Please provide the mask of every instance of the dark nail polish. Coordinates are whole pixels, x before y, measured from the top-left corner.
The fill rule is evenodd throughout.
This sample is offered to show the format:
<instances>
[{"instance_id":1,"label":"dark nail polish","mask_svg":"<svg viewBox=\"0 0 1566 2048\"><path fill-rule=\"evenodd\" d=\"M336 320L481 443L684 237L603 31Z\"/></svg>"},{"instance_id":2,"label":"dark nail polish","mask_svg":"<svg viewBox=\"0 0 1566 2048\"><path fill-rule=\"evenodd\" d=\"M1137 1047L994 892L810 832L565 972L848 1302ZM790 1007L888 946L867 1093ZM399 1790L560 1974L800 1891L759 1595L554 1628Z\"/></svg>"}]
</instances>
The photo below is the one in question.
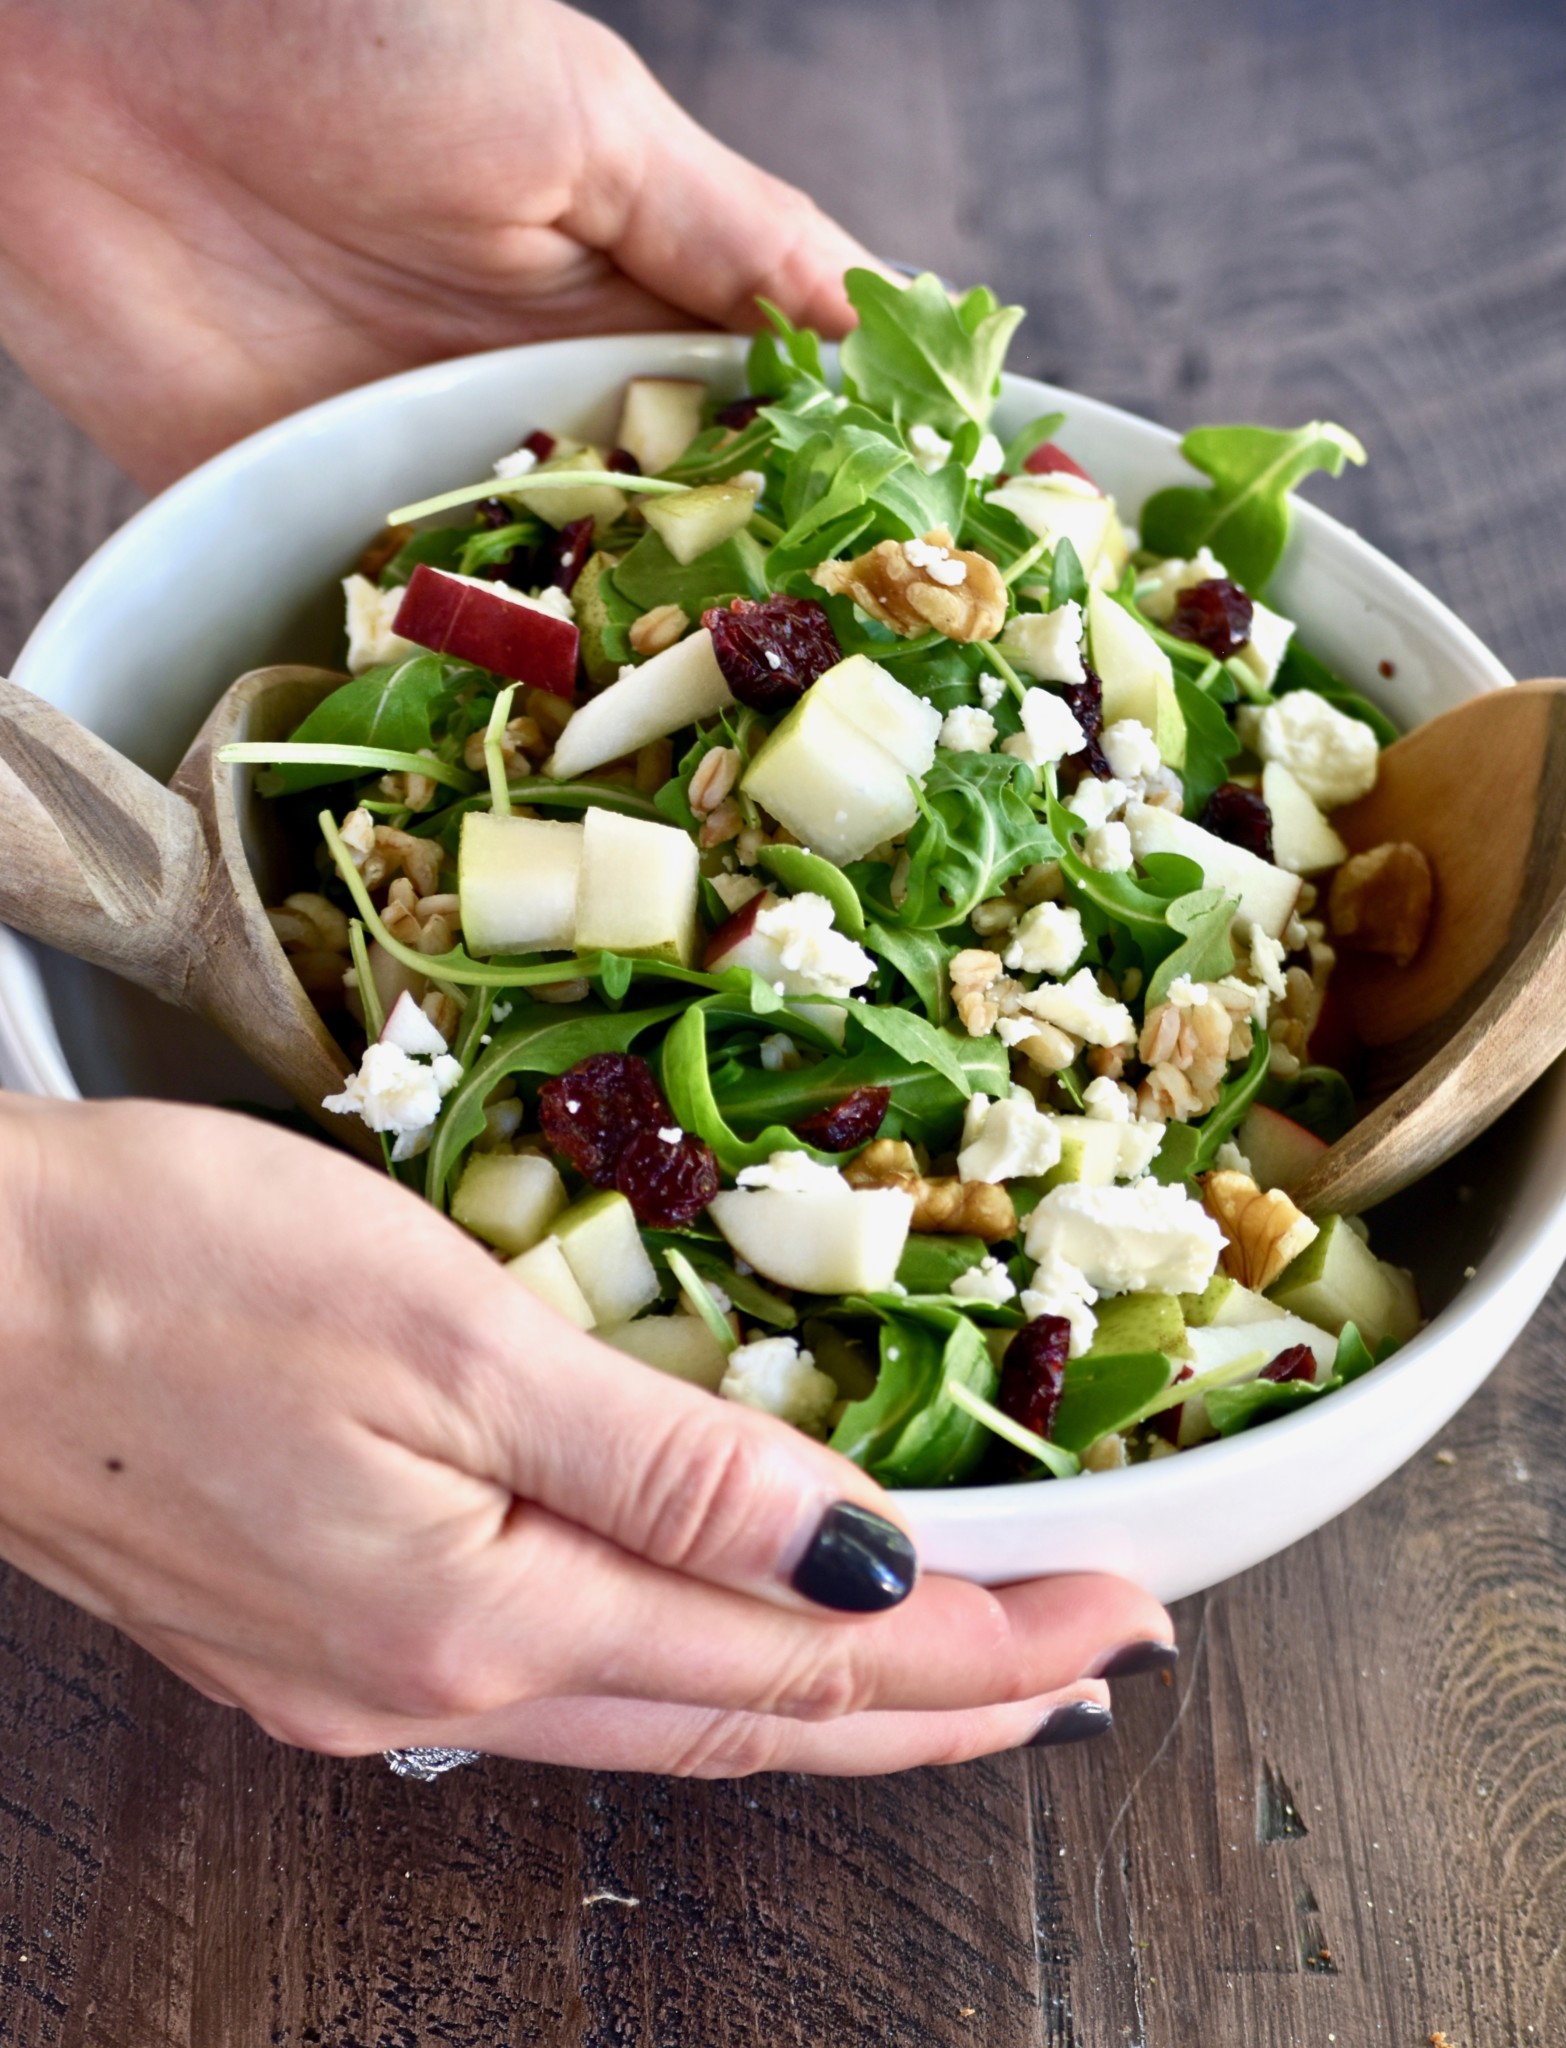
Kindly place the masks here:
<instances>
[{"instance_id":1,"label":"dark nail polish","mask_svg":"<svg viewBox=\"0 0 1566 2048\"><path fill-rule=\"evenodd\" d=\"M1157 1671L1172 1671L1178 1663L1179 1653L1176 1644L1153 1640L1144 1640L1127 1645L1112 1653L1093 1669L1089 1675L1102 1679L1122 1678Z\"/></svg>"},{"instance_id":2,"label":"dark nail polish","mask_svg":"<svg viewBox=\"0 0 1566 2048\"><path fill-rule=\"evenodd\" d=\"M1055 1709L1024 1746L1031 1748L1074 1743L1111 1732L1114 1716L1107 1707L1091 1701L1076 1701Z\"/></svg>"},{"instance_id":3,"label":"dark nail polish","mask_svg":"<svg viewBox=\"0 0 1566 2048\"><path fill-rule=\"evenodd\" d=\"M791 1580L794 1589L812 1602L843 1612L877 1612L897 1605L912 1591L917 1571L916 1553L905 1534L888 1520L852 1503L840 1502L828 1510Z\"/></svg>"}]
</instances>

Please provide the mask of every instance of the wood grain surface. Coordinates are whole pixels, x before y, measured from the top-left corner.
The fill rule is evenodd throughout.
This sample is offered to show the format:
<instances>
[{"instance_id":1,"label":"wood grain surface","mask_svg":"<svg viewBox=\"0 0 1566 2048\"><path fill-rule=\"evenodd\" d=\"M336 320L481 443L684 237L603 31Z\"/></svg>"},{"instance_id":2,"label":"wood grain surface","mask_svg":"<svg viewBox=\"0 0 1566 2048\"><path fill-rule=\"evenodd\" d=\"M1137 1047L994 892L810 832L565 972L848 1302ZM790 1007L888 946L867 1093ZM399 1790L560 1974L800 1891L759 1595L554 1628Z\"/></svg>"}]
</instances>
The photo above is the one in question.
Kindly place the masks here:
<instances>
[{"instance_id":1,"label":"wood grain surface","mask_svg":"<svg viewBox=\"0 0 1566 2048\"><path fill-rule=\"evenodd\" d=\"M1566 1291L1561 1290L1437 1447L1316 1538L1181 1610L1179 1679L1126 1681L1108 1742L878 1783L624 1781L488 1763L431 1789L280 1749L14 1574L0 1596L0 2041L7 2048L945 2048L1417 2048L1439 2031L1457 2048L1533 2048L1566 2040L1566 1432L1561 1383ZM1163 419L1340 417L1364 435L1373 463L1335 489L1334 505L1455 605L1519 674L1558 674L1566 644L1566 16L1543 0L1225 0L963 0L648 0L600 7L703 119L835 208L875 246L1029 303L1017 363ZM0 668L65 575L132 506L135 497L14 375L0 371ZM1469 1230L1445 1196L1438 1221Z\"/></svg>"}]
</instances>

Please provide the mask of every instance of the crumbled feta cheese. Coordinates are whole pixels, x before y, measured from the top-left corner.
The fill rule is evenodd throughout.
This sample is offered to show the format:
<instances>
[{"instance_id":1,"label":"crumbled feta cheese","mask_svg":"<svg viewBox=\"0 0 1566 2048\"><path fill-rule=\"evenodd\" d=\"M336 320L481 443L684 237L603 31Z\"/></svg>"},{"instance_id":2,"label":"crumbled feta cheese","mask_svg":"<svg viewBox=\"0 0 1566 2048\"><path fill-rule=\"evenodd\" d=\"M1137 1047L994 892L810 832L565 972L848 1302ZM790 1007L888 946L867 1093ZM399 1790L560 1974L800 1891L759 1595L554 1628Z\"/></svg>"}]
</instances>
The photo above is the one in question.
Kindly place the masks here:
<instances>
[{"instance_id":1,"label":"crumbled feta cheese","mask_svg":"<svg viewBox=\"0 0 1566 2048\"><path fill-rule=\"evenodd\" d=\"M986 673L979 677L977 686L981 705L986 711L993 711L1005 696L1007 685L1001 677Z\"/></svg>"},{"instance_id":2,"label":"crumbled feta cheese","mask_svg":"<svg viewBox=\"0 0 1566 2048\"><path fill-rule=\"evenodd\" d=\"M492 1021L496 1023L503 1023L512 1015L514 1006L512 1002L508 1001L497 1001L493 1006L491 1012Z\"/></svg>"},{"instance_id":3,"label":"crumbled feta cheese","mask_svg":"<svg viewBox=\"0 0 1566 2048\"><path fill-rule=\"evenodd\" d=\"M1078 721L1063 699L1044 689L1029 689L1024 692L1020 707L1023 730L1002 742L1002 751L1014 755L1038 770L1053 765L1066 756L1081 751L1086 745L1086 737Z\"/></svg>"},{"instance_id":4,"label":"crumbled feta cheese","mask_svg":"<svg viewBox=\"0 0 1566 2048\"><path fill-rule=\"evenodd\" d=\"M1106 726L1101 735L1101 748L1115 777L1129 784L1157 774L1163 765L1153 734L1145 724L1135 719L1120 719Z\"/></svg>"},{"instance_id":5,"label":"crumbled feta cheese","mask_svg":"<svg viewBox=\"0 0 1566 2048\"><path fill-rule=\"evenodd\" d=\"M657 1134L659 1141L667 1146L675 1146L679 1144L684 1134L682 1128L678 1126L659 1127Z\"/></svg>"},{"instance_id":6,"label":"crumbled feta cheese","mask_svg":"<svg viewBox=\"0 0 1566 2048\"><path fill-rule=\"evenodd\" d=\"M558 585L550 585L539 590L531 597L525 597L524 602L530 604L536 609L551 613L569 623L575 623L574 600L566 590ZM495 584L488 584L487 588L496 588Z\"/></svg>"},{"instance_id":7,"label":"crumbled feta cheese","mask_svg":"<svg viewBox=\"0 0 1566 2048\"><path fill-rule=\"evenodd\" d=\"M1130 1099L1118 1082L1107 1076L1100 1076L1091 1081L1083 1091L1083 1105L1086 1115L1094 1120L1120 1124L1131 1123L1134 1113Z\"/></svg>"},{"instance_id":8,"label":"crumbled feta cheese","mask_svg":"<svg viewBox=\"0 0 1566 2048\"><path fill-rule=\"evenodd\" d=\"M981 480L995 475L1001 470L1004 460L1004 448L998 437L993 432L986 432L982 436L974 455L967 466L967 474L970 478Z\"/></svg>"},{"instance_id":9,"label":"crumbled feta cheese","mask_svg":"<svg viewBox=\"0 0 1566 2048\"><path fill-rule=\"evenodd\" d=\"M1006 968L1063 978L1079 960L1086 944L1080 912L1059 903L1043 902L1025 911L1012 931L1003 959Z\"/></svg>"},{"instance_id":10,"label":"crumbled feta cheese","mask_svg":"<svg viewBox=\"0 0 1566 2048\"><path fill-rule=\"evenodd\" d=\"M1084 1273L1052 1249L1044 1253L1019 1301L1024 1314L1031 1321L1045 1315L1064 1317L1070 1326L1069 1356L1078 1358L1090 1347L1097 1327L1093 1306L1099 1295Z\"/></svg>"},{"instance_id":11,"label":"crumbled feta cheese","mask_svg":"<svg viewBox=\"0 0 1566 2048\"><path fill-rule=\"evenodd\" d=\"M1264 687L1270 687L1276 677L1294 630L1294 623L1254 599L1249 639L1234 658L1246 667Z\"/></svg>"},{"instance_id":12,"label":"crumbled feta cheese","mask_svg":"<svg viewBox=\"0 0 1566 2048\"><path fill-rule=\"evenodd\" d=\"M824 1437L831 1412L839 1397L835 1380L815 1367L813 1353L801 1349L797 1340L786 1335L758 1339L739 1346L731 1353L718 1390L721 1396L791 1423L810 1434Z\"/></svg>"},{"instance_id":13,"label":"crumbled feta cheese","mask_svg":"<svg viewBox=\"0 0 1566 2048\"><path fill-rule=\"evenodd\" d=\"M948 587L956 587L967 579L967 563L953 557L949 548L931 543L919 538L912 538L903 543L904 554L913 567L922 568L933 581Z\"/></svg>"},{"instance_id":14,"label":"crumbled feta cheese","mask_svg":"<svg viewBox=\"0 0 1566 2048\"><path fill-rule=\"evenodd\" d=\"M1180 593L1203 581L1228 580L1228 570L1204 545L1191 559L1169 558L1139 573L1135 594L1137 606L1149 618L1161 624L1166 623L1174 613Z\"/></svg>"},{"instance_id":15,"label":"crumbled feta cheese","mask_svg":"<svg viewBox=\"0 0 1566 2048\"><path fill-rule=\"evenodd\" d=\"M925 423L916 423L907 430L906 441L916 466L927 475L941 467L951 456L952 442L939 434L933 427Z\"/></svg>"},{"instance_id":16,"label":"crumbled feta cheese","mask_svg":"<svg viewBox=\"0 0 1566 2048\"><path fill-rule=\"evenodd\" d=\"M1235 1171L1254 1179L1253 1171L1250 1163L1237 1144L1231 1140L1224 1140L1218 1147L1214 1156L1214 1164L1217 1169Z\"/></svg>"},{"instance_id":17,"label":"crumbled feta cheese","mask_svg":"<svg viewBox=\"0 0 1566 2048\"><path fill-rule=\"evenodd\" d=\"M766 485L765 474L758 470L748 469L736 473L724 481L733 485L752 490L758 498L764 493Z\"/></svg>"},{"instance_id":18,"label":"crumbled feta cheese","mask_svg":"<svg viewBox=\"0 0 1566 2048\"><path fill-rule=\"evenodd\" d=\"M987 753L993 748L997 733L996 723L990 712L980 707L961 705L948 712L943 720L938 736L939 745L956 752Z\"/></svg>"},{"instance_id":19,"label":"crumbled feta cheese","mask_svg":"<svg viewBox=\"0 0 1566 2048\"><path fill-rule=\"evenodd\" d=\"M786 1193L813 1196L841 1193L847 1185L839 1171L816 1162L802 1149L787 1149L772 1153L765 1163L742 1168L735 1178L740 1188L769 1189Z\"/></svg>"},{"instance_id":20,"label":"crumbled feta cheese","mask_svg":"<svg viewBox=\"0 0 1566 2048\"><path fill-rule=\"evenodd\" d=\"M1370 726L1344 713L1316 691L1298 688L1267 707L1245 706L1237 713L1236 724L1243 742L1265 762L1281 762L1322 809L1328 812L1365 796L1375 785L1379 759L1379 744Z\"/></svg>"},{"instance_id":21,"label":"crumbled feta cheese","mask_svg":"<svg viewBox=\"0 0 1566 2048\"><path fill-rule=\"evenodd\" d=\"M1194 982L1189 974L1180 974L1172 980L1165 993L1165 1001L1178 1009L1189 1009L1198 1007L1207 999L1204 985Z\"/></svg>"},{"instance_id":22,"label":"crumbled feta cheese","mask_svg":"<svg viewBox=\"0 0 1566 2048\"><path fill-rule=\"evenodd\" d=\"M515 478L527 475L537 466L538 456L534 450L524 447L520 447L500 457L493 465L493 473L498 478Z\"/></svg>"},{"instance_id":23,"label":"crumbled feta cheese","mask_svg":"<svg viewBox=\"0 0 1566 2048\"><path fill-rule=\"evenodd\" d=\"M1041 1111L1031 1095L1022 1090L994 1102L981 1093L973 1096L966 1107L962 1146L957 1161L960 1180L999 1183L1005 1180L1045 1174L1060 1161L1061 1136L1053 1120Z\"/></svg>"},{"instance_id":24,"label":"crumbled feta cheese","mask_svg":"<svg viewBox=\"0 0 1566 2048\"><path fill-rule=\"evenodd\" d=\"M1063 800L1067 809L1082 822L1085 831L1090 831L1106 823L1124 807L1132 793L1115 777L1101 780L1084 775L1075 792Z\"/></svg>"},{"instance_id":25,"label":"crumbled feta cheese","mask_svg":"<svg viewBox=\"0 0 1566 2048\"><path fill-rule=\"evenodd\" d=\"M1216 1221L1179 1186L1145 1178L1126 1185L1064 1184L1045 1195L1027 1221L1026 1250L1039 1261L1051 1250L1078 1267L1102 1294L1147 1291L1200 1292L1212 1276L1226 1240Z\"/></svg>"},{"instance_id":26,"label":"crumbled feta cheese","mask_svg":"<svg viewBox=\"0 0 1566 2048\"><path fill-rule=\"evenodd\" d=\"M444 1098L461 1079L463 1070L458 1061L443 1050L427 1065L393 1043L378 1040L367 1047L357 1072L347 1078L343 1091L324 1099L323 1107L335 1113L359 1115L371 1131L395 1135L393 1160L405 1161L425 1149Z\"/></svg>"},{"instance_id":27,"label":"crumbled feta cheese","mask_svg":"<svg viewBox=\"0 0 1566 2048\"><path fill-rule=\"evenodd\" d=\"M346 601L346 627L349 643L347 665L351 674L358 674L369 668L398 660L422 651L415 643L399 636L392 630L406 587L383 589L362 575L355 574L343 579L342 586Z\"/></svg>"},{"instance_id":28,"label":"crumbled feta cheese","mask_svg":"<svg viewBox=\"0 0 1566 2048\"><path fill-rule=\"evenodd\" d=\"M951 1283L950 1292L954 1297L985 1302L996 1306L1003 1305L1016 1294L1016 1287L1004 1265L995 1256L987 1255L976 1264L956 1276Z\"/></svg>"},{"instance_id":29,"label":"crumbled feta cheese","mask_svg":"<svg viewBox=\"0 0 1566 2048\"><path fill-rule=\"evenodd\" d=\"M1087 677L1081 654L1083 615L1080 605L1070 601L1048 612L1018 614L1009 621L999 643L1001 650L1017 669L1039 682L1082 683Z\"/></svg>"},{"instance_id":30,"label":"crumbled feta cheese","mask_svg":"<svg viewBox=\"0 0 1566 2048\"><path fill-rule=\"evenodd\" d=\"M1129 828L1122 822L1114 821L1091 828L1084 837L1083 856L1089 866L1106 873L1121 873L1129 871L1134 864Z\"/></svg>"},{"instance_id":31,"label":"crumbled feta cheese","mask_svg":"<svg viewBox=\"0 0 1566 2048\"><path fill-rule=\"evenodd\" d=\"M793 1070L804 1063L794 1040L785 1032L776 1032L763 1039L759 1048L760 1061L764 1069L774 1072Z\"/></svg>"},{"instance_id":32,"label":"crumbled feta cheese","mask_svg":"<svg viewBox=\"0 0 1566 2048\"><path fill-rule=\"evenodd\" d=\"M1256 980L1274 999L1283 999L1286 993L1284 976L1285 946L1278 940L1273 938L1259 926L1253 926L1250 934L1249 951L1251 971Z\"/></svg>"},{"instance_id":33,"label":"crumbled feta cheese","mask_svg":"<svg viewBox=\"0 0 1566 2048\"><path fill-rule=\"evenodd\" d=\"M758 895L765 892L764 884L752 876L721 872L710 877L713 888L731 916Z\"/></svg>"},{"instance_id":34,"label":"crumbled feta cheese","mask_svg":"<svg viewBox=\"0 0 1566 2048\"><path fill-rule=\"evenodd\" d=\"M1041 985L1018 999L1020 1008L1095 1046L1115 1046L1134 1043L1136 1035L1134 1022L1127 1006L1102 995L1091 969L1084 966L1065 983Z\"/></svg>"},{"instance_id":35,"label":"crumbled feta cheese","mask_svg":"<svg viewBox=\"0 0 1566 2048\"><path fill-rule=\"evenodd\" d=\"M767 906L756 914L753 932L777 945L782 965L796 983L789 993L844 998L872 977L875 962L863 947L833 928L833 909L828 899L814 892L804 892Z\"/></svg>"},{"instance_id":36,"label":"crumbled feta cheese","mask_svg":"<svg viewBox=\"0 0 1566 2048\"><path fill-rule=\"evenodd\" d=\"M435 1057L448 1051L448 1042L408 991L404 990L399 995L379 1035L381 1043L393 1045L410 1056Z\"/></svg>"}]
</instances>

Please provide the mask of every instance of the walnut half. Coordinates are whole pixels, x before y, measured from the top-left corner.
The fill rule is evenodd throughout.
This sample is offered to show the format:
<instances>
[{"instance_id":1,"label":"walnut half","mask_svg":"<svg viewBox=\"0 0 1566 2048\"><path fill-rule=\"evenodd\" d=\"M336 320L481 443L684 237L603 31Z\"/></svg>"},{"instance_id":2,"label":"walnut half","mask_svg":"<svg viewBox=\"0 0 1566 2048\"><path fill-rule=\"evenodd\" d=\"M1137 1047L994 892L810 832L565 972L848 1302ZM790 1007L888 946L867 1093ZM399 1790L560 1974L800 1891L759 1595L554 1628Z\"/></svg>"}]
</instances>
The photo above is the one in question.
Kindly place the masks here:
<instances>
[{"instance_id":1,"label":"walnut half","mask_svg":"<svg viewBox=\"0 0 1566 2048\"><path fill-rule=\"evenodd\" d=\"M1004 1187L986 1182L964 1182L955 1177L921 1177L912 1148L901 1140L874 1140L844 1171L845 1179L856 1188L897 1188L911 1195L914 1206L911 1227L914 1232L971 1235L993 1242L1014 1237L1018 1227L1013 1201Z\"/></svg>"},{"instance_id":2,"label":"walnut half","mask_svg":"<svg viewBox=\"0 0 1566 2048\"><path fill-rule=\"evenodd\" d=\"M1429 925L1433 898L1433 879L1428 859L1418 847L1408 842L1388 842L1350 857L1334 874L1330 891L1328 913L1334 941L1345 948L1388 956L1400 967L1407 967L1419 952Z\"/></svg>"},{"instance_id":3,"label":"walnut half","mask_svg":"<svg viewBox=\"0 0 1566 2048\"><path fill-rule=\"evenodd\" d=\"M933 630L955 641L989 641L1001 631L1007 612L1007 588L998 568L983 555L955 547L949 530L937 527L921 539L902 542L889 539L850 561L828 559L811 570L812 580L829 593L848 595L865 613L903 637L916 637Z\"/></svg>"},{"instance_id":4,"label":"walnut half","mask_svg":"<svg viewBox=\"0 0 1566 2048\"><path fill-rule=\"evenodd\" d=\"M1319 1234L1319 1226L1299 1209L1282 1189L1262 1191L1248 1175L1230 1169L1207 1172L1202 1181L1204 1205L1229 1239L1220 1261L1224 1273L1255 1292L1265 1291Z\"/></svg>"}]
</instances>

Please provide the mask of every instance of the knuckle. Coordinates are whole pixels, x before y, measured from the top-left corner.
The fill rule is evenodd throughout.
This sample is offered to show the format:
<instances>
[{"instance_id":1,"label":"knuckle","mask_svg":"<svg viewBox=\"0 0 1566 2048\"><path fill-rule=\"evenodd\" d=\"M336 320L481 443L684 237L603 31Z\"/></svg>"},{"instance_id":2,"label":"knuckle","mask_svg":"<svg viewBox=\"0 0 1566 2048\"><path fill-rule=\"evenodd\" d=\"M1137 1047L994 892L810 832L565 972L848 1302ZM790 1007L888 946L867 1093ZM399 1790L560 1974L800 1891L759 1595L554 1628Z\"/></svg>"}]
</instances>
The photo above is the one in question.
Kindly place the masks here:
<instances>
[{"instance_id":1,"label":"knuckle","mask_svg":"<svg viewBox=\"0 0 1566 2048\"><path fill-rule=\"evenodd\" d=\"M875 1670L861 1659L854 1636L846 1636L811 1649L783 1679L770 1710L798 1720L831 1721L866 1710L875 1701L876 1681Z\"/></svg>"},{"instance_id":2,"label":"knuckle","mask_svg":"<svg viewBox=\"0 0 1566 2048\"><path fill-rule=\"evenodd\" d=\"M761 1715L739 1712L726 1712L713 1715L687 1742L669 1765L673 1776L701 1779L739 1778L776 1768L787 1744L787 1727Z\"/></svg>"},{"instance_id":3,"label":"knuckle","mask_svg":"<svg viewBox=\"0 0 1566 2048\"><path fill-rule=\"evenodd\" d=\"M727 1562L757 1524L757 1508L765 1490L765 1456L748 1429L733 1427L733 1418L723 1416L720 1422L704 1423L698 1435L689 1430L689 1418L681 1417L682 1429L644 1469L643 1480L629 1507L634 1525L631 1541L652 1562L676 1571L702 1573Z\"/></svg>"},{"instance_id":4,"label":"knuckle","mask_svg":"<svg viewBox=\"0 0 1566 2048\"><path fill-rule=\"evenodd\" d=\"M355 1713L318 1702L283 1700L251 1704L248 1712L265 1734L285 1746L328 1756L343 1758L364 1755L382 1746L363 1719Z\"/></svg>"}]
</instances>

